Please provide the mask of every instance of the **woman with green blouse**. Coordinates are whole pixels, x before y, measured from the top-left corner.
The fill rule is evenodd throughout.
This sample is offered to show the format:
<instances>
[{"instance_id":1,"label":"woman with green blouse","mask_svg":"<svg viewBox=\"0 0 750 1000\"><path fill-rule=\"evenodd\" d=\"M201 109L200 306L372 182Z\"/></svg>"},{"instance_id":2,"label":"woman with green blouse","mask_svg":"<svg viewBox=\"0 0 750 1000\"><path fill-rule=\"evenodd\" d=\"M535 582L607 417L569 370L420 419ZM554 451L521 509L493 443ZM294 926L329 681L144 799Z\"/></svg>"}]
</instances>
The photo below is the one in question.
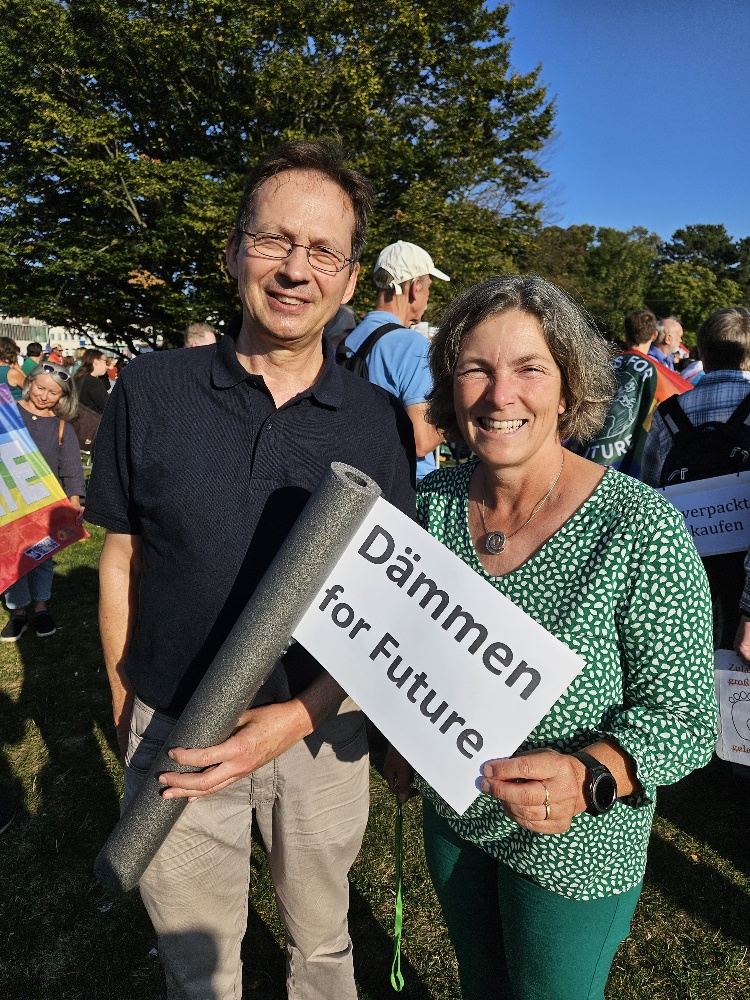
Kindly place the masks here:
<instances>
[{"instance_id":1,"label":"woman with green blouse","mask_svg":"<svg viewBox=\"0 0 750 1000\"><path fill-rule=\"evenodd\" d=\"M716 717L709 594L702 565L680 514L663 496L635 480L564 450L567 438L588 439L603 424L614 390L607 346L567 295L541 278L494 277L466 291L448 308L430 349L434 384L429 417L452 440L464 440L476 457L467 464L431 473L419 487L418 508L420 523L498 589L585 660L585 667L512 758L485 763L480 797L460 816L418 775L414 779L424 798L424 836L428 866L457 955L463 998L475 1000L601 1000L615 951L627 935L642 883L657 786L674 782L708 761L714 747ZM390 785L403 801L413 777L408 763L392 750L385 768Z\"/></svg>"}]
</instances>

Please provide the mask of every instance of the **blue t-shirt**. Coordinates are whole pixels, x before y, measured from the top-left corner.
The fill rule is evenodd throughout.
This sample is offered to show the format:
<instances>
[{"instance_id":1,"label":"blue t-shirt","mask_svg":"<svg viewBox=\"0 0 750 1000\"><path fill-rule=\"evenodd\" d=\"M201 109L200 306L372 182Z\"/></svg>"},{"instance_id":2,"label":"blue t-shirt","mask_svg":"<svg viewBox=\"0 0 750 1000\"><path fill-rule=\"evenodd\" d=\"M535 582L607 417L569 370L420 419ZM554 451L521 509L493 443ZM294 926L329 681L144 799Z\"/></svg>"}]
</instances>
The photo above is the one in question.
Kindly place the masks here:
<instances>
[{"instance_id":1,"label":"blue t-shirt","mask_svg":"<svg viewBox=\"0 0 750 1000\"><path fill-rule=\"evenodd\" d=\"M429 340L416 330L401 328L385 334L375 345L367 358L369 381L384 388L396 396L405 407L425 402L432 385L428 362ZM348 335L345 342L347 347L356 350L377 327L397 321L391 312L377 310L367 314L360 324ZM434 451L418 459L416 474L419 481L435 469Z\"/></svg>"}]
</instances>

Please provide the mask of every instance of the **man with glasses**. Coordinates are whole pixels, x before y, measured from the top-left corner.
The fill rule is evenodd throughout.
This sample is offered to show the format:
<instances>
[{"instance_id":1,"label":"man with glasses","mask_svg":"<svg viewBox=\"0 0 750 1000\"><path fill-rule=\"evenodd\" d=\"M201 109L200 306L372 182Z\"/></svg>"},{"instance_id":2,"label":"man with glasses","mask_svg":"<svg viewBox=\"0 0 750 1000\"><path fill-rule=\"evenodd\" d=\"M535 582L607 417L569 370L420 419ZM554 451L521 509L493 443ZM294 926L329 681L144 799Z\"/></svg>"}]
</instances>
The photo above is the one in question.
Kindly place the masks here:
<instances>
[{"instance_id":1,"label":"man with glasses","mask_svg":"<svg viewBox=\"0 0 750 1000\"><path fill-rule=\"evenodd\" d=\"M237 279L243 317L213 349L155 353L132 361L117 381L102 422L86 517L108 529L101 562L101 630L117 731L125 763L125 804L134 796L157 751L309 497L333 460L354 465L375 479L390 502L413 515L414 449L409 419L391 396L337 366L321 331L355 287L372 190L364 177L342 166L340 151L318 143L290 143L260 162L249 178L226 253L229 272ZM347 922L349 869L359 849L367 817L368 761L363 715L319 664L295 644L276 668L231 738L209 750L177 749L171 754L177 762L202 767L201 772L161 774L164 797L188 797L189 803L142 879L141 893L157 932L170 998L235 998L242 994L240 948L246 925L251 817L254 810L265 844L287 941L287 985L289 996L333 1000L356 998Z\"/></svg>"}]
</instances>

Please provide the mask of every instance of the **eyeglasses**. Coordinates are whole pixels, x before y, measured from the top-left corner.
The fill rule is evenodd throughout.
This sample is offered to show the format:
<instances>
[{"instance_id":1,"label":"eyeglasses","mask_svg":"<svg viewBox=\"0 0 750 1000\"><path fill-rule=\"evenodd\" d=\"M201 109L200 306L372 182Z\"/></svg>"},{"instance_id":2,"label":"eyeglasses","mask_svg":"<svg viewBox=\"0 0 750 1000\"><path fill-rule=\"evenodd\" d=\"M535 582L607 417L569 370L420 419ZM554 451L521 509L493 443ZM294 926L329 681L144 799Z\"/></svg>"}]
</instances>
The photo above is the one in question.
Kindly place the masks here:
<instances>
[{"instance_id":1,"label":"eyeglasses","mask_svg":"<svg viewBox=\"0 0 750 1000\"><path fill-rule=\"evenodd\" d=\"M335 274L341 271L348 263L352 263L353 258L348 258L338 251L326 246L311 246L293 242L285 236L265 232L253 233L243 230L244 234L252 239L254 248L262 256L275 259L289 258L295 247L303 247L306 251L309 264L314 269L326 274Z\"/></svg>"},{"instance_id":2,"label":"eyeglasses","mask_svg":"<svg viewBox=\"0 0 750 1000\"><path fill-rule=\"evenodd\" d=\"M68 381L70 375L66 372L48 363L43 363L41 366L43 372L56 375L63 381Z\"/></svg>"}]
</instances>

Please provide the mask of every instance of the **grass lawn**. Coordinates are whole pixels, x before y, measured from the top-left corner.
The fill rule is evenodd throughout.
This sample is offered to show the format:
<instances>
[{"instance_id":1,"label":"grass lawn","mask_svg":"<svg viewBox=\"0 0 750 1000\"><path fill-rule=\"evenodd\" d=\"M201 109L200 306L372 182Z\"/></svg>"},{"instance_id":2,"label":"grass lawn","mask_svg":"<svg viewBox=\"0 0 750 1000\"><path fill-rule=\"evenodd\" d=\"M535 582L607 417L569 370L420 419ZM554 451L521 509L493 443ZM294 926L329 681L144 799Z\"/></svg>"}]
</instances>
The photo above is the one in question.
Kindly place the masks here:
<instances>
[{"instance_id":1,"label":"grass lawn","mask_svg":"<svg viewBox=\"0 0 750 1000\"><path fill-rule=\"evenodd\" d=\"M0 838L0 999L5 1000L156 1000L164 994L153 932L137 895L112 899L93 880L92 861L117 820L121 782L96 623L97 559L103 533L92 528L92 539L68 548L57 560L52 608L60 631L45 641L27 633L18 644L0 644L0 794L13 793L22 806L13 825ZM630 938L618 952L606 997L616 1000L737 1000L750 996L750 783L735 777L716 759L709 767L661 793L645 885ZM370 1000L393 996L389 982L394 894L392 836L394 809L383 782L373 770L371 819L363 849L351 875L351 925L360 998ZM403 969L406 1000L459 1000L455 962L424 865L419 833L419 801L406 807L405 919ZM284 1000L282 934L261 849L253 857L250 921L244 947L246 999Z\"/></svg>"}]
</instances>

